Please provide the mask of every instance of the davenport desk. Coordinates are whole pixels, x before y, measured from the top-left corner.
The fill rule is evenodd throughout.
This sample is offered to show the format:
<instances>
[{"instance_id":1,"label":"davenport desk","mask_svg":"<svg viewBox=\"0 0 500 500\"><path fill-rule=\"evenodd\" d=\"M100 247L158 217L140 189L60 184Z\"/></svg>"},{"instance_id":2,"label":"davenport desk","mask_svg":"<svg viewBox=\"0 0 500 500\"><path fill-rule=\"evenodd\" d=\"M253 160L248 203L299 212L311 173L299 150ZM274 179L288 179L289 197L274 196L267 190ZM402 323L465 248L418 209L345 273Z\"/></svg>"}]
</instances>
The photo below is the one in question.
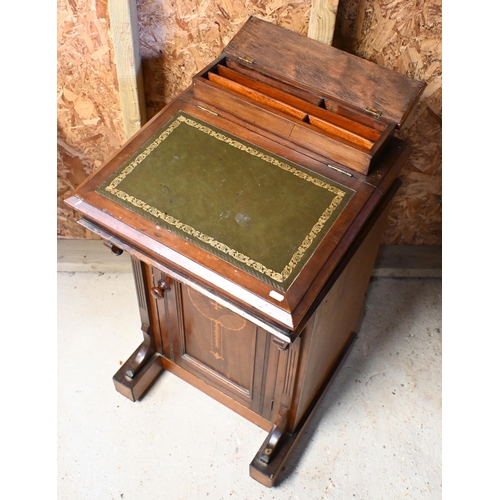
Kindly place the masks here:
<instances>
[{"instance_id":1,"label":"davenport desk","mask_svg":"<svg viewBox=\"0 0 500 500\"><path fill-rule=\"evenodd\" d=\"M82 214L81 224L97 234L116 255L126 251L132 257L143 342L113 377L116 390L133 401L141 397L164 369L175 374L270 433L250 464L250 476L267 486L272 486L353 342L362 315L366 290L386 220L389 204L400 184L398 175L410 152L404 142L394 137L394 131L405 121L425 84L255 18L251 17L218 58L193 78L192 85L129 140L110 161L79 186L66 202Z\"/></svg>"}]
</instances>

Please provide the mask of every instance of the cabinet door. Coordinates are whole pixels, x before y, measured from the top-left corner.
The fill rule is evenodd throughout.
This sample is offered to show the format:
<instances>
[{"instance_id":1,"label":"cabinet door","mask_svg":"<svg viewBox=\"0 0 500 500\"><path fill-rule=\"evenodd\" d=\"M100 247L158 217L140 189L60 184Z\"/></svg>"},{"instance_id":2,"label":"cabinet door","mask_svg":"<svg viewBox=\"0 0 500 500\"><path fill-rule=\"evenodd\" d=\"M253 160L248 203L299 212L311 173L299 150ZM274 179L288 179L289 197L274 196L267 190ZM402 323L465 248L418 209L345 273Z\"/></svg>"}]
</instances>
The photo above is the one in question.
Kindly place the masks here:
<instances>
[{"instance_id":1,"label":"cabinet door","mask_svg":"<svg viewBox=\"0 0 500 500\"><path fill-rule=\"evenodd\" d=\"M197 291L175 281L168 295L167 312L168 329L174 361L177 364L256 412L261 413L263 403L261 399L266 376L265 364L270 347L269 335L254 324L224 307Z\"/></svg>"}]
</instances>

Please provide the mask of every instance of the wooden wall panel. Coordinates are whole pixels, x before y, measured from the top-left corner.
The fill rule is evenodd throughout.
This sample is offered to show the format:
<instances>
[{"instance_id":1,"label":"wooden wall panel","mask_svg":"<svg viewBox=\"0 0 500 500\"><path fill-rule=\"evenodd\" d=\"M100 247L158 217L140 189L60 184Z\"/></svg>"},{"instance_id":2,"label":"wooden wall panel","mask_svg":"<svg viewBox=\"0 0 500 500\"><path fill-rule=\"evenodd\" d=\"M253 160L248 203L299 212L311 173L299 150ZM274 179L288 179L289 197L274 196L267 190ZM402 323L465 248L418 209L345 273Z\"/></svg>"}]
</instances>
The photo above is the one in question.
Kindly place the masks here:
<instances>
[{"instance_id":1,"label":"wooden wall panel","mask_svg":"<svg viewBox=\"0 0 500 500\"><path fill-rule=\"evenodd\" d=\"M388 226L382 242L386 244L429 245L442 245L442 170L441 127L442 105L442 9L441 0L340 0L333 45L353 53L391 69L426 82L427 86L413 116L405 124L404 129L398 132L399 136L409 142L414 150L402 173L403 184L395 199L389 218Z\"/></svg>"},{"instance_id":2,"label":"wooden wall panel","mask_svg":"<svg viewBox=\"0 0 500 500\"><path fill-rule=\"evenodd\" d=\"M97 168L101 166L123 143L125 139L115 67L113 60L113 46L111 42L107 0L58 0L57 39L57 72L57 129L58 237L85 238L94 238L93 234L83 229L76 223L77 215L63 204L63 200L81 182Z\"/></svg>"}]
</instances>

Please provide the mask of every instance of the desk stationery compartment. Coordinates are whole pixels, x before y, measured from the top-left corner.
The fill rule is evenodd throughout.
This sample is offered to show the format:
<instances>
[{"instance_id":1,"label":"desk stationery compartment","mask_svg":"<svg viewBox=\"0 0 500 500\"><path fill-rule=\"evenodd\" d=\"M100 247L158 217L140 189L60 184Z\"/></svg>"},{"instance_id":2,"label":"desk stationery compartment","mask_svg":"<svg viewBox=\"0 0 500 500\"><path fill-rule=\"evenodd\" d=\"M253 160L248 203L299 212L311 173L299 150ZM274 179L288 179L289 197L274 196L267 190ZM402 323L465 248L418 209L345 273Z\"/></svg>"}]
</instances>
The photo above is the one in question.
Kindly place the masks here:
<instances>
[{"instance_id":1,"label":"desk stationery compartment","mask_svg":"<svg viewBox=\"0 0 500 500\"><path fill-rule=\"evenodd\" d=\"M248 61L224 58L194 78L194 98L235 114L246 121L257 123L262 128L305 148L320 152L329 160L346 166L363 174L367 174L373 159L382 149L387 140L394 132L396 123L370 117L378 112L371 110L358 110L329 96L316 94L299 86L271 76L265 71L252 67Z\"/></svg>"}]
</instances>

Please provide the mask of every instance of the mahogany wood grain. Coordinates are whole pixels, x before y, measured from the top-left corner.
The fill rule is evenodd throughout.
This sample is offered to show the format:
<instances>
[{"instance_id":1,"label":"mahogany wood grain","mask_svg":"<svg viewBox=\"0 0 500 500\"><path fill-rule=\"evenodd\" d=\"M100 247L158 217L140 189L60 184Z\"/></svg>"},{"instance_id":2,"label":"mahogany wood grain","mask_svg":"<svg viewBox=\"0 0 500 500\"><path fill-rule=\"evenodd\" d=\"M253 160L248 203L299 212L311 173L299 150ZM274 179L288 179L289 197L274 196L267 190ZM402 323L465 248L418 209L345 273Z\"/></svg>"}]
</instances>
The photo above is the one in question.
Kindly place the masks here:
<instances>
[{"instance_id":1,"label":"mahogany wood grain","mask_svg":"<svg viewBox=\"0 0 500 500\"><path fill-rule=\"evenodd\" d=\"M388 124L391 123L396 123L387 120L382 115L378 120L369 114L363 113L351 106L346 105L346 103L339 100L331 99L325 99L324 102L325 109L337 115L345 117L347 119L355 120L360 123L381 133L385 131Z\"/></svg>"},{"instance_id":2,"label":"mahogany wood grain","mask_svg":"<svg viewBox=\"0 0 500 500\"><path fill-rule=\"evenodd\" d=\"M358 331L365 296L374 263L378 252L379 244L385 225L388 213L388 206L378 219L358 249L323 299L310 320L313 325L311 329L306 329L307 334L302 340L307 346L307 357L303 357L302 361L307 363L296 391L300 396L294 401L292 429L297 426L330 372L348 339L352 333Z\"/></svg>"},{"instance_id":3,"label":"mahogany wood grain","mask_svg":"<svg viewBox=\"0 0 500 500\"><path fill-rule=\"evenodd\" d=\"M216 68L219 75L239 83L303 111L311 117L312 116L352 133L354 135L366 140L366 144L369 144L368 149L380 137L380 133L370 127L366 126L358 121L331 112L319 106L319 104L314 105L300 98L255 79L241 74L236 71L219 64ZM259 72L254 70L252 77Z\"/></svg>"},{"instance_id":4,"label":"mahogany wood grain","mask_svg":"<svg viewBox=\"0 0 500 500\"><path fill-rule=\"evenodd\" d=\"M366 179L372 186L376 186L378 181L371 182L369 179L378 179L378 170L371 170L367 176L362 176L354 170L325 156L322 151L313 151L299 144L294 143L289 140L288 136L278 135L267 128L262 128L260 125L261 120L255 121L248 120L236 113L233 114L230 110L219 108L193 96L190 101L186 101L186 105L191 105L205 107L208 111L217 113L220 117L261 136L263 144L271 144L267 149L272 148L272 144L279 145L282 152L282 156L294 162L300 162L301 158L305 158L307 163L305 165L308 169L325 177L357 190L357 187ZM340 169L349 173L348 177L338 174L340 173L331 166L335 166Z\"/></svg>"},{"instance_id":5,"label":"mahogany wood grain","mask_svg":"<svg viewBox=\"0 0 500 500\"><path fill-rule=\"evenodd\" d=\"M373 144L370 140L348 131L340 127L313 115L308 115L308 119L310 124L319 129L325 132L333 137L339 137L344 139L363 148L367 151L371 151Z\"/></svg>"},{"instance_id":6,"label":"mahogany wood grain","mask_svg":"<svg viewBox=\"0 0 500 500\"><path fill-rule=\"evenodd\" d=\"M314 106L307 102L266 85L252 80L218 64L218 74L209 71L207 76L209 80L267 106L291 116L301 121L308 123L326 133L333 139L340 139L346 143L356 145L368 152L372 149L375 141L380 138L380 133L354 121Z\"/></svg>"},{"instance_id":7,"label":"mahogany wood grain","mask_svg":"<svg viewBox=\"0 0 500 500\"><path fill-rule=\"evenodd\" d=\"M151 321L151 327L154 335L157 339L158 351L168 358L172 357L170 350L170 337L167 325L166 308L168 293L164 293L164 297L160 299L152 299L153 295L148 295L147 298L148 307L150 311ZM151 266L142 259L143 267L143 272L145 276L147 285L149 290L156 286L160 280L166 279L171 287L172 285L172 279L164 276L158 268Z\"/></svg>"},{"instance_id":8,"label":"mahogany wood grain","mask_svg":"<svg viewBox=\"0 0 500 500\"><path fill-rule=\"evenodd\" d=\"M272 108L292 116L300 120L304 120L308 114L298 109L283 102L279 101L257 91L255 91L241 84L223 77L217 74L210 72L208 74L209 80L218 84L223 87L230 89L238 93L246 96L259 103L264 104Z\"/></svg>"},{"instance_id":9,"label":"mahogany wood grain","mask_svg":"<svg viewBox=\"0 0 500 500\"><path fill-rule=\"evenodd\" d=\"M259 105L251 99L231 89L225 89L210 81L200 79L194 81L193 90L193 94L194 98L202 103L207 103L213 105L217 114L221 117L225 115L218 113L224 111L228 112L227 118L231 121L236 116L242 118L244 122L255 125L260 128L281 137L288 138L295 125L293 121L289 120L290 115L287 115L274 108L270 108L265 105ZM188 110L192 109L188 100L184 109ZM195 115L201 117L199 112L194 111ZM206 120L210 118L205 115Z\"/></svg>"},{"instance_id":10,"label":"mahogany wood grain","mask_svg":"<svg viewBox=\"0 0 500 500\"><path fill-rule=\"evenodd\" d=\"M358 143L360 141L352 142L340 136L326 135L322 131L306 123L302 125L294 127L290 136L291 141L303 144L307 144L310 149L322 151L327 157L344 165L349 165L350 168L362 174L366 175L369 171L372 159L372 155L369 149Z\"/></svg>"},{"instance_id":11,"label":"mahogany wood grain","mask_svg":"<svg viewBox=\"0 0 500 500\"><path fill-rule=\"evenodd\" d=\"M360 123L367 127L379 132L383 132L388 124L393 122L382 116L378 119L369 114L366 114L363 109L358 108L332 96L326 97L317 94L317 89L312 86L287 78L286 75L276 73L271 69L262 67L257 64L252 64L253 68L235 61L230 57L221 56L197 75L202 76L214 66L224 64L228 67L255 80L260 81L288 93L292 96L298 97L323 109L323 108L335 114Z\"/></svg>"},{"instance_id":12,"label":"mahogany wood grain","mask_svg":"<svg viewBox=\"0 0 500 500\"><path fill-rule=\"evenodd\" d=\"M263 370L264 353L256 350L257 345L263 348L265 344L257 339L266 334L254 324L201 294L183 285L177 284L170 293L176 297L171 298L176 307L168 308L169 319L168 323L177 333L177 340L173 347L175 363L195 374L248 407L255 407L263 388L254 384L258 374Z\"/></svg>"},{"instance_id":13,"label":"mahogany wood grain","mask_svg":"<svg viewBox=\"0 0 500 500\"><path fill-rule=\"evenodd\" d=\"M379 110L386 119L400 125L416 103L416 99L424 89L425 83L407 78L406 76L389 70L371 62L308 38L304 36L268 23L252 16L240 31L237 37L233 38L223 51L223 55L234 58L249 57L254 60L254 64L276 74L287 75L288 79L311 88L321 95L339 99L358 109L373 108Z\"/></svg>"},{"instance_id":14,"label":"mahogany wood grain","mask_svg":"<svg viewBox=\"0 0 500 500\"><path fill-rule=\"evenodd\" d=\"M271 106L262 98L259 102L243 92L238 92L235 88L223 87L209 80L200 79L195 81L194 94L196 98L213 105L220 109L228 111L243 118L250 123L257 123L261 128L286 138L296 145L304 147L312 151L319 151L331 161L339 163L363 174L368 174L373 155L365 148L342 137L327 136L319 129L286 112L286 108L292 108L276 102ZM297 115L306 119L307 115L298 110Z\"/></svg>"},{"instance_id":15,"label":"mahogany wood grain","mask_svg":"<svg viewBox=\"0 0 500 500\"><path fill-rule=\"evenodd\" d=\"M297 97L314 105L319 106L323 104L324 99L310 91L305 90L300 88L295 85L283 81L283 76L279 79L270 76L250 68L247 66L232 59L228 58L224 60L227 67L233 69L239 73L247 76L256 81L259 81L284 92L289 95Z\"/></svg>"}]
</instances>

